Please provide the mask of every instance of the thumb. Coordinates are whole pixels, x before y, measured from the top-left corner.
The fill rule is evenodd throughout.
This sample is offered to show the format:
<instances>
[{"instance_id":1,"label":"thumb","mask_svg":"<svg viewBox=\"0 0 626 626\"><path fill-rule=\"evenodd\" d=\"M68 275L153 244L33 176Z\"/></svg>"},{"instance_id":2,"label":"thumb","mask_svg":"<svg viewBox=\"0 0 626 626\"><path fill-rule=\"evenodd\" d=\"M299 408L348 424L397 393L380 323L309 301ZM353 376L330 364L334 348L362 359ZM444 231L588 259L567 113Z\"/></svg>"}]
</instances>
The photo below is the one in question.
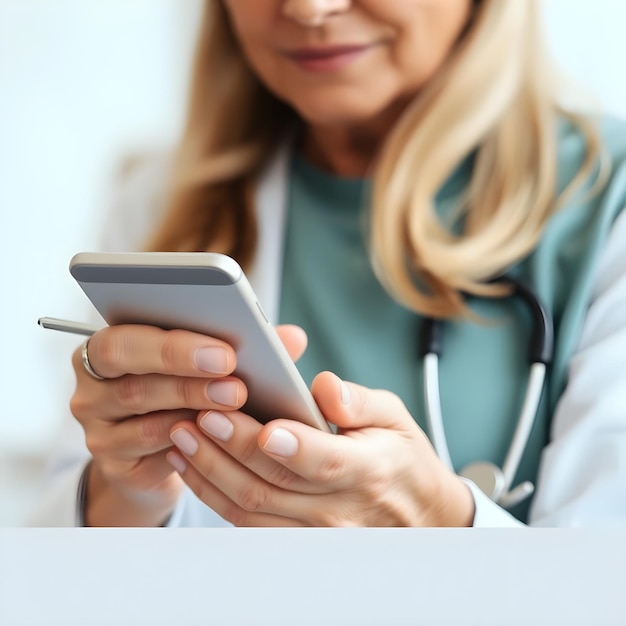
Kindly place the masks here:
<instances>
[{"instance_id":1,"label":"thumb","mask_svg":"<svg viewBox=\"0 0 626 626\"><path fill-rule=\"evenodd\" d=\"M409 430L415 427L415 423L401 399L394 393L384 390L375 390L353 383L343 381L332 372L321 372L314 380L311 387L312 393L324 417L330 422L343 429L352 429L372 427L400 430Z\"/></svg>"}]
</instances>

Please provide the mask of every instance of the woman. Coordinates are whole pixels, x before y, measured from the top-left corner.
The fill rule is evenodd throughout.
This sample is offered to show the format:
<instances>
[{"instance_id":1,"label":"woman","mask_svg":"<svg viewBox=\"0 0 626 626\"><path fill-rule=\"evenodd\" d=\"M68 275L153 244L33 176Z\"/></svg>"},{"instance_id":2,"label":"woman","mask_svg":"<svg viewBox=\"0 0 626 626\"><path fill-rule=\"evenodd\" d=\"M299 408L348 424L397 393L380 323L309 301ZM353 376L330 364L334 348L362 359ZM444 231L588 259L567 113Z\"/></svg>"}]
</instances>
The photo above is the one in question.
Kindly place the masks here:
<instances>
[{"instance_id":1,"label":"woman","mask_svg":"<svg viewBox=\"0 0 626 626\"><path fill-rule=\"evenodd\" d=\"M559 110L538 35L536 3L483 0L228 0L207 2L195 62L187 127L171 170L171 183L162 214L157 203L122 203L111 220L108 248L225 252L242 263L273 320L288 323L278 330L293 359L303 355L308 331L310 345L299 364L325 417L340 431L332 436L280 418L264 426L238 410L245 402L246 386L234 376L236 352L222 341L188 332L121 326L100 331L89 340L88 359L101 381L85 370L79 350L73 355L78 385L70 406L84 431L91 458L68 471L55 521L77 509L86 525L223 524L269 526L473 526L623 524L626 520L626 422L621 347L626 349L626 217L626 137L623 125L608 120L598 125ZM471 461L486 460L501 465L513 433L526 379L526 331L490 279L506 272L527 280L555 319L555 353L549 381L514 483L535 482L536 494L508 512L455 473ZM446 355L440 373L445 428L454 471L439 459L427 437L416 342L425 315L447 320ZM154 173L138 183L143 192L163 177Z\"/></svg>"}]
</instances>

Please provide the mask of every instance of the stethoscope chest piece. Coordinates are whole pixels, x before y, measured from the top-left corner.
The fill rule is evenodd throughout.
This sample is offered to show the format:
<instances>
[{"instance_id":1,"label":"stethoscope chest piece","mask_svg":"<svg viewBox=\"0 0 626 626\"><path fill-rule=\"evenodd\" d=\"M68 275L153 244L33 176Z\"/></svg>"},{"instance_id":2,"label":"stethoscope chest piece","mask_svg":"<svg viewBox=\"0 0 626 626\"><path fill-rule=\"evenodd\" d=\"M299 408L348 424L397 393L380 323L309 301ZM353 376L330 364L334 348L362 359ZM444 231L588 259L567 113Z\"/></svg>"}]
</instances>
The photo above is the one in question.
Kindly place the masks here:
<instances>
[{"instance_id":1,"label":"stethoscope chest piece","mask_svg":"<svg viewBox=\"0 0 626 626\"><path fill-rule=\"evenodd\" d=\"M497 502L502 493L505 488L505 479L502 470L491 462L484 461L470 464L463 468L459 473L459 475L472 481L484 494L495 502Z\"/></svg>"},{"instance_id":2,"label":"stethoscope chest piece","mask_svg":"<svg viewBox=\"0 0 626 626\"><path fill-rule=\"evenodd\" d=\"M510 508L520 503L532 494L534 490L534 485L529 481L524 481L511 490L508 490L509 485L507 479L503 470L491 462L484 461L470 464L462 469L459 475L470 480L489 498L504 508Z\"/></svg>"}]
</instances>

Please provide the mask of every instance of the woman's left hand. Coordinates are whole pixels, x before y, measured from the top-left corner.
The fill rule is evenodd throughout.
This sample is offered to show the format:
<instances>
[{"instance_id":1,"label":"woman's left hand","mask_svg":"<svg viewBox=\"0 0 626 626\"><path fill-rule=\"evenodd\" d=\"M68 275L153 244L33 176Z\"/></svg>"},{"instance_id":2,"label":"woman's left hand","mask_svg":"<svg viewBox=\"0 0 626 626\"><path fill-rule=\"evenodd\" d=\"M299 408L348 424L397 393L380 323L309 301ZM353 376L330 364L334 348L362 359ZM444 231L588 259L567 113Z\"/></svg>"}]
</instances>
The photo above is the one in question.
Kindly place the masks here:
<instances>
[{"instance_id":1,"label":"woman's left hand","mask_svg":"<svg viewBox=\"0 0 626 626\"><path fill-rule=\"evenodd\" d=\"M368 526L472 526L474 502L468 487L440 461L425 434L417 425L400 399L393 393L343 382L333 374L325 372L317 376L312 386L312 393L326 419L338 427L338 434L328 434L291 420L279 419L263 425L242 412L200 412L196 423L182 422L172 428L171 437L178 450L168 453L168 459L196 495L208 506L236 526Z\"/></svg>"}]
</instances>

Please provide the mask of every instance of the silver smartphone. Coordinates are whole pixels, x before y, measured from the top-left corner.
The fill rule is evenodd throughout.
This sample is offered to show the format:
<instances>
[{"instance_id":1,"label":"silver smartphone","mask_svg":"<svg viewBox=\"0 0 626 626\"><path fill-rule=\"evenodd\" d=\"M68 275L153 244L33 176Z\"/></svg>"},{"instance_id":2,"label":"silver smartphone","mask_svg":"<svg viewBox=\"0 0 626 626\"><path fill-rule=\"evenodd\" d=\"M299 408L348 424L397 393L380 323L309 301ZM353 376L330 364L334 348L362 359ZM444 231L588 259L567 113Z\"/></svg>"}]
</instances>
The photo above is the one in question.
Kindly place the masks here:
<instances>
[{"instance_id":1,"label":"silver smartphone","mask_svg":"<svg viewBox=\"0 0 626 626\"><path fill-rule=\"evenodd\" d=\"M157 326L164 329L186 329L221 339L232 345L238 355L235 375L244 381L248 390L248 401L242 410L262 423L277 418L294 419L327 432L331 432L303 379L266 316L241 267L230 257L215 253L139 253L78 253L71 259L70 271L87 296L108 324L141 324Z\"/></svg>"}]
</instances>

